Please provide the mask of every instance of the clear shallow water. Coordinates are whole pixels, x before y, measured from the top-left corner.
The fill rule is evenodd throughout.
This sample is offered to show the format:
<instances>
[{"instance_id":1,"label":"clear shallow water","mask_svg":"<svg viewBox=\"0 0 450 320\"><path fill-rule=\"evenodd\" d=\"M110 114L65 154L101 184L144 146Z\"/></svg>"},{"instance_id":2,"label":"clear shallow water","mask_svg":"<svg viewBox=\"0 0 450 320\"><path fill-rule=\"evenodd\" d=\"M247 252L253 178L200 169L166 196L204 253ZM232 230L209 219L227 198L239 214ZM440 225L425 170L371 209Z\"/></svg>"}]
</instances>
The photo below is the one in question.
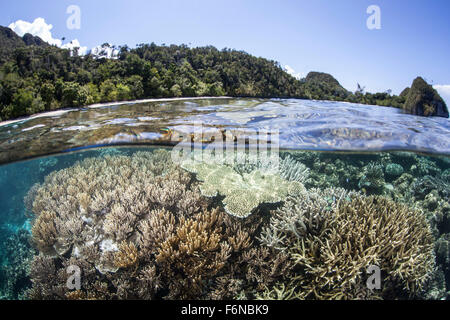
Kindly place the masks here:
<instances>
[{"instance_id":1,"label":"clear shallow water","mask_svg":"<svg viewBox=\"0 0 450 320\"><path fill-rule=\"evenodd\" d=\"M397 109L384 107L335 102L299 100L293 99L286 100L234 99L202 99L192 100L127 104L70 111L60 115L26 120L0 127L0 164L37 156L62 152L76 148L102 145L151 143L176 143L179 133L192 133L194 123L202 124L204 128L217 128L223 131L242 128L257 130L279 130L280 147L292 149L358 151L404 150L445 154L450 154L450 121L441 117L426 118L403 114Z\"/></svg>"},{"instance_id":2,"label":"clear shallow water","mask_svg":"<svg viewBox=\"0 0 450 320\"><path fill-rule=\"evenodd\" d=\"M171 164L170 148L140 146L93 149L46 157L0 166L0 299L253 299L257 298L274 299L281 286L286 286L281 298L318 299L364 299L383 298L446 299L450 281L449 249L450 238L450 158L445 156L426 156L408 152L346 153L300 151L281 151L278 172L264 171L265 164L239 163L225 165L208 163L193 167L190 163ZM321 287L312 273L299 284L291 278L302 273L302 262L292 266L284 255L298 255L295 238L305 229L294 218L304 217L307 224L309 212L322 215L330 211L330 216L322 216L346 238L345 226L351 223L349 240L354 248L374 241L378 259L371 262L380 265L387 290L366 291L366 262L358 259L362 253L354 253L342 259L319 258L311 262L318 273L322 267L334 269L329 276L341 271L341 276L348 276L346 263L362 263L360 280L363 286L344 290L339 281L330 286ZM200 242L201 246L181 254L179 250L189 243L189 238L172 243L183 232L182 215L189 220L210 219L214 211L199 209L204 202L223 213L215 224L205 224L206 239L213 239L220 233L223 244L242 244L229 252L220 268L207 267L222 256L221 245L209 249L210 242ZM404 283L385 278L393 266L385 252L393 252L394 257L404 249L389 249L392 244L405 245L414 253L403 258L413 270L429 269L422 289L415 291L406 290ZM80 291L67 287L67 265L80 266L83 276ZM341 252L343 244L326 233L317 235L310 225L304 241L330 241ZM119 267L114 264L123 249L137 254L137 260L126 258ZM302 184L300 194L284 195L283 184ZM370 232L356 235L372 221L376 237L368 242L363 237ZM279 242L270 237L275 229L286 234ZM349 216L340 216L345 204L353 208ZM54 224L56 231L44 231L43 222ZM164 255L163 243L174 245L169 255ZM200 274L203 280L199 289L191 281ZM310 293L307 284L317 286L318 296ZM196 226L190 225L186 230L195 238ZM287 229L278 230L284 218L288 220ZM119 225L107 223L116 213ZM145 234L154 236L162 232L162 238L140 238ZM173 214L175 220L166 220L161 213ZM132 227L123 235L122 226L130 223ZM368 211L374 213L373 221L364 218ZM182 176L169 174L169 169L183 172ZM248 240L238 240L241 233L248 234ZM218 195L211 198L210 189L217 189ZM44 218L49 212L55 212L51 219ZM262 281L269 287L268 291L259 285ZM96 250L93 256L82 250ZM256 203L246 201L261 196ZM270 273L274 265L281 269ZM131 247L122 248L123 241ZM358 219L348 222L355 215Z\"/></svg>"},{"instance_id":3,"label":"clear shallow water","mask_svg":"<svg viewBox=\"0 0 450 320\"><path fill-rule=\"evenodd\" d=\"M112 106L68 112L59 116L38 118L0 127L0 161L7 164L0 165L0 299L253 299L257 298L346 299L447 299L450 288L450 195L449 120L440 118L422 118L401 114L396 109L340 103L294 100L214 99ZM271 161L235 154L232 162L193 162L188 159L174 163L170 147L138 145L143 144L175 145L184 133L193 133L192 142L210 142L210 135L199 136L193 125L200 121L206 134L216 127L224 132L245 128L260 132L279 130L279 152L275 171ZM384 289L371 291L366 286L368 264L380 267ZM81 288L77 290L66 286L68 265L80 267L83 275ZM86 149L94 146L115 144L135 145ZM349 242L352 248L363 247L364 251L346 252ZM307 243L302 250L298 245L299 238ZM321 230L327 224L335 233ZM357 266L357 273L348 266Z\"/></svg>"}]
</instances>

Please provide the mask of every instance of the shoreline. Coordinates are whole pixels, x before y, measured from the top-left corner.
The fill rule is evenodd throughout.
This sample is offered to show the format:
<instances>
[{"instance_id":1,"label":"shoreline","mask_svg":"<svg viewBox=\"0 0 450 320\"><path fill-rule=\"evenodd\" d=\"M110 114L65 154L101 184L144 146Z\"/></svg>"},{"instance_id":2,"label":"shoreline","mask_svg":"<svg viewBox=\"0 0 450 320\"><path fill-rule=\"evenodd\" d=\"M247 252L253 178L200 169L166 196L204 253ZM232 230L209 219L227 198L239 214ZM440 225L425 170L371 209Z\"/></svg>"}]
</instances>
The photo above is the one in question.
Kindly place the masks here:
<instances>
[{"instance_id":1,"label":"shoreline","mask_svg":"<svg viewBox=\"0 0 450 320\"><path fill-rule=\"evenodd\" d=\"M311 99L293 98L286 98L274 97L270 98L254 97L243 97L221 96L204 96L200 97L187 97L165 98L153 98L133 100L126 101L110 102L100 103L84 106L77 108L71 108L61 109L39 113L28 116L10 120L0 121L0 127L3 127L12 124L39 118L48 117L60 116L66 113L88 108L92 109L111 106L116 106L128 104L132 104L156 102L163 102L182 101L184 100L191 101L207 99L217 99L215 100L224 99L263 99L293 99L311 101L328 102L332 103L359 104L365 106L372 106L384 108L390 108L398 110L403 110L398 108L390 106L385 106L357 103L346 101L324 100ZM450 118L448 118L449 122Z\"/></svg>"},{"instance_id":2,"label":"shoreline","mask_svg":"<svg viewBox=\"0 0 450 320\"><path fill-rule=\"evenodd\" d=\"M188 100L216 99L231 99L234 97L225 96L213 97L205 96L203 97L188 97L166 98L154 98L135 100L126 101L112 102L99 103L85 106L77 108L65 109L61 109L52 111L44 112L20 118L11 120L7 120L0 122L0 127L20 122L44 117L48 117L59 116L70 112L79 110L85 108L93 109L98 108L112 106L128 104L146 103L153 102L166 102Z\"/></svg>"}]
</instances>

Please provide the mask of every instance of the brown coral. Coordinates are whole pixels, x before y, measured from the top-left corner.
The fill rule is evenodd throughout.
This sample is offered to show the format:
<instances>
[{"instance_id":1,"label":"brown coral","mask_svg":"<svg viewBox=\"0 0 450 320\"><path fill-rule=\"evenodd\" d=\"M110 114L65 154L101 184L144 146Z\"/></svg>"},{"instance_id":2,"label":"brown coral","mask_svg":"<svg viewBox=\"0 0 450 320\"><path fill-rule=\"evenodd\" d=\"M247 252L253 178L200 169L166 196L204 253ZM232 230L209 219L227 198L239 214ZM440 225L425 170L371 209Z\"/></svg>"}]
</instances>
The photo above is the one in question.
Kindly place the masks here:
<instances>
[{"instance_id":1,"label":"brown coral","mask_svg":"<svg viewBox=\"0 0 450 320\"><path fill-rule=\"evenodd\" d=\"M350 199L341 199L327 208L310 206L299 207L295 204L307 202L309 195L302 195L303 199L292 200L283 208L277 211L271 223L271 228L266 229L261 237L262 241L286 252L292 257L301 271L293 278L297 289L295 297L303 299L309 298L324 299L356 299L362 296L369 298L380 297L389 298L394 291L397 297L403 293L414 295L420 290L429 277L434 267L433 240L429 225L422 213L382 197L367 197L353 194ZM365 285L366 269L371 265L377 265L382 271L384 288L380 292L370 292ZM297 222L297 224L289 224L285 221Z\"/></svg>"},{"instance_id":2,"label":"brown coral","mask_svg":"<svg viewBox=\"0 0 450 320\"><path fill-rule=\"evenodd\" d=\"M223 268L230 255L231 247L226 243L219 243L222 237L221 232L221 228L218 222L221 214L217 209L197 215L194 219L187 219L181 218L179 226L173 235L161 244L155 260L163 267L162 270L178 289L174 292L180 291L180 298L192 298L199 295L204 288L204 279L215 276Z\"/></svg>"},{"instance_id":3,"label":"brown coral","mask_svg":"<svg viewBox=\"0 0 450 320\"><path fill-rule=\"evenodd\" d=\"M138 252L136 246L135 247L134 243L131 243L124 241L120 244L119 249L119 251L115 253L114 262L115 266L119 268L129 268L137 265L138 259Z\"/></svg>"},{"instance_id":4,"label":"brown coral","mask_svg":"<svg viewBox=\"0 0 450 320\"><path fill-rule=\"evenodd\" d=\"M36 219L33 224L32 231L33 235L34 235L33 239L36 245L39 250L44 250L52 246L56 243L57 239L57 235L55 223L56 215L54 212L48 211L43 211Z\"/></svg>"}]
</instances>

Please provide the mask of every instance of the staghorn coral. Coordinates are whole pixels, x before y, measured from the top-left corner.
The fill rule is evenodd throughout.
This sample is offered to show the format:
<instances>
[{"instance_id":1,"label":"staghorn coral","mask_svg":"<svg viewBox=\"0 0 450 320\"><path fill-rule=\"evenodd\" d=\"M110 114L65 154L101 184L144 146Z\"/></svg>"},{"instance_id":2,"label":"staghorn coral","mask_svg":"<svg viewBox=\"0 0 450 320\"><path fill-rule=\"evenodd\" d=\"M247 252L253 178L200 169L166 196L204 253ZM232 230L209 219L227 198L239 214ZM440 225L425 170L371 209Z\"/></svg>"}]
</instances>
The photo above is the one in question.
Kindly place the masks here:
<instances>
[{"instance_id":1,"label":"staghorn coral","mask_svg":"<svg viewBox=\"0 0 450 320\"><path fill-rule=\"evenodd\" d=\"M280 176L284 179L290 181L296 181L301 183L305 183L309 176L310 170L303 164L287 154L284 158L280 158L279 168Z\"/></svg>"},{"instance_id":2,"label":"staghorn coral","mask_svg":"<svg viewBox=\"0 0 450 320\"><path fill-rule=\"evenodd\" d=\"M56 213L49 211L44 211L35 219L32 229L33 238L36 245L39 250L45 250L50 247L54 245L57 241L57 233L55 223Z\"/></svg>"},{"instance_id":3,"label":"staghorn coral","mask_svg":"<svg viewBox=\"0 0 450 320\"><path fill-rule=\"evenodd\" d=\"M190 159L186 159L181 165L182 168L197 175L197 179L202 182L200 188L203 195L209 197L214 197L218 195L224 196L223 202L226 212L234 216L245 218L249 216L256 207L263 203L277 203L285 199L288 195L295 194L304 189L303 185L296 181L286 181L277 174L268 173L263 170L254 170L249 173L238 174L231 166L216 164L211 164Z\"/></svg>"},{"instance_id":4,"label":"staghorn coral","mask_svg":"<svg viewBox=\"0 0 450 320\"><path fill-rule=\"evenodd\" d=\"M283 207L273 212L270 225L264 229L259 238L260 241L263 245L284 251L298 238L302 237L306 234L313 234L317 236L322 236L325 229L324 224L326 216L336 209L339 202L344 200L348 201L357 194L356 193L347 191L341 188L330 188L323 190L313 188L298 195L288 198Z\"/></svg>"},{"instance_id":5,"label":"staghorn coral","mask_svg":"<svg viewBox=\"0 0 450 320\"><path fill-rule=\"evenodd\" d=\"M338 198L329 205L324 204L328 201L316 202L321 198L318 193L314 196L303 194L297 199L289 199L283 208L277 210L271 220L271 225L263 231L260 238L262 243L271 246L289 254L296 264L299 271L293 278L293 285L296 289L295 297L302 299L330 299L389 298L395 292L397 296L403 294L414 295L421 291L434 269L433 237L425 218L421 213L382 197L367 197L355 194ZM383 289L379 292L371 292L364 286L365 270L370 265L378 265L383 273ZM264 296L274 295L273 289L268 289Z\"/></svg>"},{"instance_id":6,"label":"staghorn coral","mask_svg":"<svg viewBox=\"0 0 450 320\"><path fill-rule=\"evenodd\" d=\"M114 265L119 268L129 268L137 265L138 259L138 254L137 249L134 243L129 243L125 241L124 241L120 244L118 252L116 252L114 259Z\"/></svg>"},{"instance_id":7,"label":"staghorn coral","mask_svg":"<svg viewBox=\"0 0 450 320\"><path fill-rule=\"evenodd\" d=\"M189 215L207 208L207 202L198 192L189 175L170 164L170 153L163 151L155 151L154 153L138 152L131 156L108 156L83 160L72 167L55 172L49 175L42 186L34 192L33 212L35 216L32 229L32 241L45 258L52 258L57 265L72 259L75 265L83 264L87 267L82 271L92 276L89 282L103 281L105 277L115 273L133 272L138 263L138 244L136 240L139 225L155 210L171 210L180 214ZM66 288L53 285L43 288L40 279L36 279L32 296L42 297L51 296L65 297ZM35 259L34 266L50 263L43 259Z\"/></svg>"},{"instance_id":8,"label":"staghorn coral","mask_svg":"<svg viewBox=\"0 0 450 320\"><path fill-rule=\"evenodd\" d=\"M296 299L295 286L295 284L291 283L286 285L285 283L278 283L271 288L267 288L261 293L256 294L256 300L291 300Z\"/></svg>"},{"instance_id":9,"label":"staghorn coral","mask_svg":"<svg viewBox=\"0 0 450 320\"><path fill-rule=\"evenodd\" d=\"M256 247L244 252L241 257L239 262L244 265L247 265L246 269L246 280L253 284L251 290L254 292L259 292L265 289L265 287L278 281L291 278L293 274L294 263L286 253L277 251L271 248L261 247Z\"/></svg>"},{"instance_id":10,"label":"staghorn coral","mask_svg":"<svg viewBox=\"0 0 450 320\"><path fill-rule=\"evenodd\" d=\"M205 288L206 283L206 279L213 277L221 271L230 256L231 248L229 244L225 242L221 242L221 227L216 225L219 220L219 210L214 210L197 215L194 219L181 219L178 227L173 235L160 244L156 259L157 263L162 266L162 277L167 279L170 283L169 287L172 293L171 298L192 298L201 295ZM176 296L172 296L175 292Z\"/></svg>"},{"instance_id":11,"label":"staghorn coral","mask_svg":"<svg viewBox=\"0 0 450 320\"><path fill-rule=\"evenodd\" d=\"M215 279L215 283L207 297L214 299L252 299L262 292L266 287L274 285L277 281L288 281L293 274L294 263L285 253L269 248L255 245L254 239L269 221L270 215L262 216L255 214L245 219L237 218L227 214L223 216L223 226L225 234L232 248L231 255L229 260L231 263L226 264L222 270L221 275Z\"/></svg>"}]
</instances>

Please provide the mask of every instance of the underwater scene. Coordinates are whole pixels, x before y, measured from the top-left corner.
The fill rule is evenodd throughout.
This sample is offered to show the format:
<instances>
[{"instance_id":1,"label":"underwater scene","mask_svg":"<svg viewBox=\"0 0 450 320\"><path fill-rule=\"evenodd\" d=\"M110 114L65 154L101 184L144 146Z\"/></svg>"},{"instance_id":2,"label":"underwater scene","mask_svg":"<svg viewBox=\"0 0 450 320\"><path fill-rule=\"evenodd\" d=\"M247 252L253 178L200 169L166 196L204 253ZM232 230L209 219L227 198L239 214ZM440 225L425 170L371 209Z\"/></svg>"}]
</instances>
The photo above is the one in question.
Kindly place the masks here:
<instances>
[{"instance_id":1,"label":"underwater scene","mask_svg":"<svg viewBox=\"0 0 450 320\"><path fill-rule=\"evenodd\" d=\"M407 115L393 109L338 102L271 99L207 99L192 101L175 101L117 105L68 111L61 114L23 120L0 126L0 299L60 300L161 299L175 300L220 299L378 300L411 299L444 300L450 298L450 148L448 119L425 118Z\"/></svg>"}]
</instances>

